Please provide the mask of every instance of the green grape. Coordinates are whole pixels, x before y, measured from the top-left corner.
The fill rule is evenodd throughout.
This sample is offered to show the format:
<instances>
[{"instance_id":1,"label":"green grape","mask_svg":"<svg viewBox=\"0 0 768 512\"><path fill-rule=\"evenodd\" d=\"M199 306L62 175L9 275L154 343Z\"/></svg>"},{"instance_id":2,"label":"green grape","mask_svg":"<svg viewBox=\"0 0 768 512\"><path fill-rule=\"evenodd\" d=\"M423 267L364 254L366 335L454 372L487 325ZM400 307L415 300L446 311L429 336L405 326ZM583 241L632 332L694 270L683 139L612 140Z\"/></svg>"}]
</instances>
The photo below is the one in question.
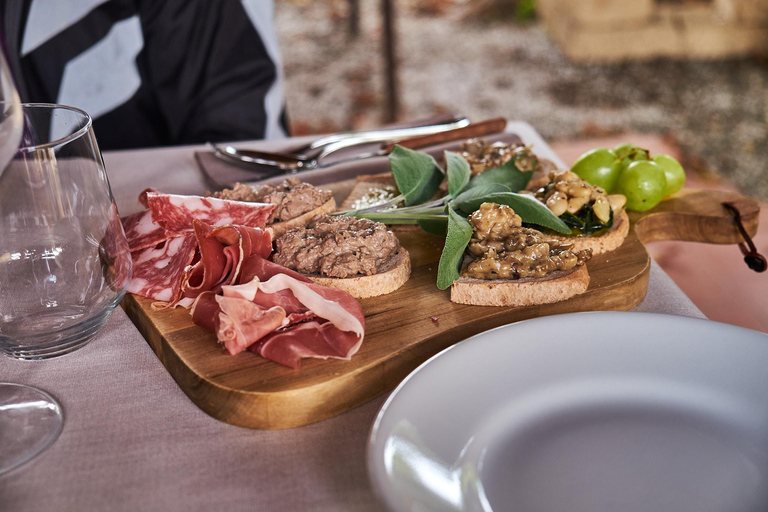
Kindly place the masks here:
<instances>
[{"instance_id":1,"label":"green grape","mask_svg":"<svg viewBox=\"0 0 768 512\"><path fill-rule=\"evenodd\" d=\"M648 150L642 148L638 146L634 145L630 143L624 143L613 148L613 153L621 160L629 157L633 158L633 161L637 159L642 159L646 160L650 159ZM643 156L644 154L645 158L637 158Z\"/></svg>"},{"instance_id":2,"label":"green grape","mask_svg":"<svg viewBox=\"0 0 768 512\"><path fill-rule=\"evenodd\" d=\"M608 149L601 148L592 150L582 155L574 164L570 170L591 184L602 188L609 193L613 190L621 170L621 162L612 151Z\"/></svg>"},{"instance_id":3,"label":"green grape","mask_svg":"<svg viewBox=\"0 0 768 512\"><path fill-rule=\"evenodd\" d=\"M627 143L615 147L613 151L621 161L620 169L620 173L623 173L628 167L632 163L636 161L643 161L650 160L650 155L649 151L638 146Z\"/></svg>"},{"instance_id":4,"label":"green grape","mask_svg":"<svg viewBox=\"0 0 768 512\"><path fill-rule=\"evenodd\" d=\"M684 185L686 178L685 171L679 162L671 156L663 154L659 154L653 157L653 161L657 163L664 170L666 181L665 197L673 194L679 191Z\"/></svg>"},{"instance_id":5,"label":"green grape","mask_svg":"<svg viewBox=\"0 0 768 512\"><path fill-rule=\"evenodd\" d=\"M664 171L658 164L652 161L638 161L631 163L619 177L615 192L625 195L627 199L626 209L636 211L643 211L653 208L663 199L666 186L666 179Z\"/></svg>"}]
</instances>

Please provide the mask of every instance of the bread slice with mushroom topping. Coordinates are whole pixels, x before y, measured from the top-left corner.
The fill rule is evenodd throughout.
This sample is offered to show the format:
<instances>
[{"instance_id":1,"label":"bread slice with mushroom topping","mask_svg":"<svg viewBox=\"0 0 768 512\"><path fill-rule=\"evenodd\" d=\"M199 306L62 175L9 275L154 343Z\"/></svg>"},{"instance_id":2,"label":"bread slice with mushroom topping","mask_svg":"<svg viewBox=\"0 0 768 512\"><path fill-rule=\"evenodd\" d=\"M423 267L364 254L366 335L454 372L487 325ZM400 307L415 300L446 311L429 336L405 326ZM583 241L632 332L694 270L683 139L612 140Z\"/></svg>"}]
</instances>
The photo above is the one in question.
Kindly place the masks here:
<instances>
[{"instance_id":1,"label":"bread slice with mushroom topping","mask_svg":"<svg viewBox=\"0 0 768 512\"><path fill-rule=\"evenodd\" d=\"M604 190L590 184L571 171L551 171L546 181L529 188L530 192L556 215L566 222L575 222L574 234L566 236L552 233L551 237L558 240L573 242L575 250L591 249L594 255L611 251L621 246L629 231L630 223L624 207L626 200L625 196L618 194L606 194ZM585 216L591 220L591 226L595 231L578 232L582 227L577 224ZM607 226L612 219L611 227L604 229L601 224Z\"/></svg>"},{"instance_id":2,"label":"bread slice with mushroom topping","mask_svg":"<svg viewBox=\"0 0 768 512\"><path fill-rule=\"evenodd\" d=\"M576 250L569 241L559 241L539 231L522 226L522 220L510 207L493 203L484 203L468 219L474 231L466 251L459 278L451 287L451 301L464 304L494 306L526 306L556 302L570 298L587 290L589 283L589 276L586 265L592 254L590 249Z\"/></svg>"}]
</instances>

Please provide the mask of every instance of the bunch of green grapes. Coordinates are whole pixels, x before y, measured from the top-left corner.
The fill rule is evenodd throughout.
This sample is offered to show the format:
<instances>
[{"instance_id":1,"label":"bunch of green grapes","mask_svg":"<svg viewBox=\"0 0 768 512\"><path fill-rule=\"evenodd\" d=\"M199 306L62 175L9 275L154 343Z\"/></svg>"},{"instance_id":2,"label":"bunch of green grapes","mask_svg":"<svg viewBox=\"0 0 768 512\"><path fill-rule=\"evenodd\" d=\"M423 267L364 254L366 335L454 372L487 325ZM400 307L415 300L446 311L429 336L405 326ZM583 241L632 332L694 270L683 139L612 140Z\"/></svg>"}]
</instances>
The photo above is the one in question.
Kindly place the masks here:
<instances>
[{"instance_id":1,"label":"bunch of green grapes","mask_svg":"<svg viewBox=\"0 0 768 512\"><path fill-rule=\"evenodd\" d=\"M590 151L581 156L570 170L591 184L602 188L608 193L624 194L627 198L626 209L637 211L644 211L654 207L664 198L679 191L685 183L685 172L679 162L669 155L659 154L652 157L648 150L626 143L611 149L601 148Z\"/></svg>"}]
</instances>

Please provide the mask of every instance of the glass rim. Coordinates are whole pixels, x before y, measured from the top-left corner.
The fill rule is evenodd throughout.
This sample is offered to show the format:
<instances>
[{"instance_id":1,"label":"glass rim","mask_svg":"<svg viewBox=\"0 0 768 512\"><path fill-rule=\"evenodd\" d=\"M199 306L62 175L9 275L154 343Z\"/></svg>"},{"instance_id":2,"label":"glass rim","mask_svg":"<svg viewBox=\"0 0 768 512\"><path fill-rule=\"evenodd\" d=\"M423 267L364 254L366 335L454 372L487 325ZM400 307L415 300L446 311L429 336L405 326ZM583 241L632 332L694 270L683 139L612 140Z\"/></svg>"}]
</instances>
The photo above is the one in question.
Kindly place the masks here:
<instances>
[{"instance_id":1,"label":"glass rim","mask_svg":"<svg viewBox=\"0 0 768 512\"><path fill-rule=\"evenodd\" d=\"M52 103L21 103L22 109L37 108L50 110L61 109L71 111L84 117L86 121L84 125L76 131L64 137L51 141L34 145L24 146L20 146L16 151L28 153L35 152L41 149L47 149L68 143L81 137L91 129L92 125L92 118L87 112L79 108L67 105Z\"/></svg>"}]
</instances>

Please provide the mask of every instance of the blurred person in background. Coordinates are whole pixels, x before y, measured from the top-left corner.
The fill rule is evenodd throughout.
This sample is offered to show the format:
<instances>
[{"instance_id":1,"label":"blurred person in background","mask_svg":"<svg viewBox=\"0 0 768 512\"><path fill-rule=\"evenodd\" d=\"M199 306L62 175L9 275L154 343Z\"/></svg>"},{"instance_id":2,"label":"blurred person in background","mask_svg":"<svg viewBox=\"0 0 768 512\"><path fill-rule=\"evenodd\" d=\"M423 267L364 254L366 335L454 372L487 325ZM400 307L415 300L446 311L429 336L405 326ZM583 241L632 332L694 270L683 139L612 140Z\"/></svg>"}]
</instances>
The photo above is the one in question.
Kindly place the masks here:
<instances>
[{"instance_id":1,"label":"blurred person in background","mask_svg":"<svg viewBox=\"0 0 768 512\"><path fill-rule=\"evenodd\" d=\"M94 129L102 150L218 141L285 137L287 132L284 108L283 75L274 24L274 5L272 0L0 0L0 31L3 43L22 101L66 104L83 109L94 118Z\"/></svg>"}]
</instances>

